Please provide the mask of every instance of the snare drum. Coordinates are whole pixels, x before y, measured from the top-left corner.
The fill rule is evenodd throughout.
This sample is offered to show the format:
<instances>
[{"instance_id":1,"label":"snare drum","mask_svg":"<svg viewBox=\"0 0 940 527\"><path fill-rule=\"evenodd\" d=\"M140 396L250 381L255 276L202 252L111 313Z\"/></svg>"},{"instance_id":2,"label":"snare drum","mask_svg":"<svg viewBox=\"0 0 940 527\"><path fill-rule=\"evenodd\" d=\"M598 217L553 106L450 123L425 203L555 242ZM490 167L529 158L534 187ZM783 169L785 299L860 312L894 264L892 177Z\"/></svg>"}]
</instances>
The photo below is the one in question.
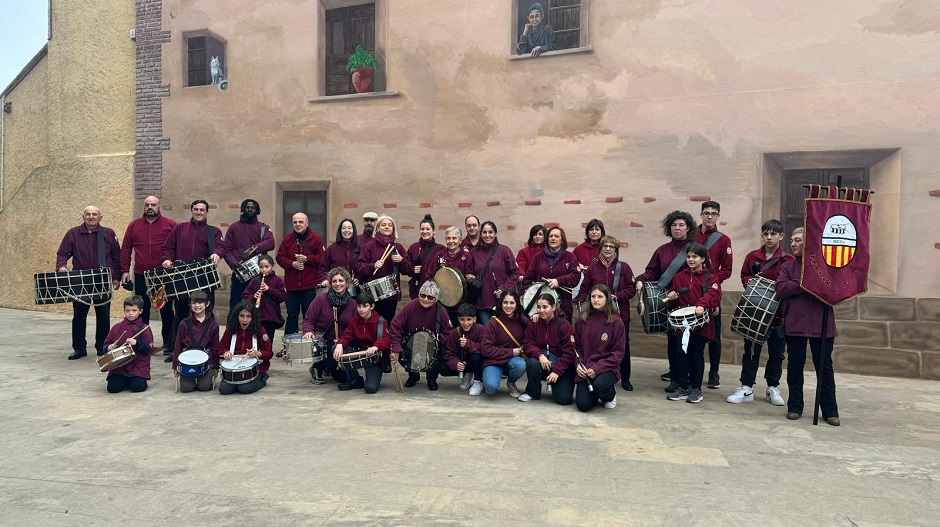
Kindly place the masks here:
<instances>
[{"instance_id":1,"label":"snare drum","mask_svg":"<svg viewBox=\"0 0 940 527\"><path fill-rule=\"evenodd\" d=\"M145 271L144 275L147 292L152 295L160 286L164 286L166 297L171 299L188 298L189 294L196 291L211 291L217 289L221 283L217 267L210 259L205 259L176 265L168 269L161 268Z\"/></svg>"},{"instance_id":2,"label":"snare drum","mask_svg":"<svg viewBox=\"0 0 940 527\"><path fill-rule=\"evenodd\" d=\"M665 298L664 292L656 282L644 282L637 305L637 311L641 318L644 330L646 334L663 333L668 332L670 328L668 322L668 308Z\"/></svg>"},{"instance_id":3,"label":"snare drum","mask_svg":"<svg viewBox=\"0 0 940 527\"><path fill-rule=\"evenodd\" d=\"M107 352L103 355L97 358L97 363L101 372L109 372L136 359L136 354L130 345L124 345Z\"/></svg>"},{"instance_id":4,"label":"snare drum","mask_svg":"<svg viewBox=\"0 0 940 527\"><path fill-rule=\"evenodd\" d=\"M767 339L771 329L779 306L779 299L775 291L775 281L762 277L755 277L749 281L732 317L730 329L755 343L760 344L764 343Z\"/></svg>"},{"instance_id":5,"label":"snare drum","mask_svg":"<svg viewBox=\"0 0 940 527\"><path fill-rule=\"evenodd\" d=\"M305 339L302 333L293 333L282 336L283 348L283 360L289 364L294 362L303 363L316 363L325 359L327 354L326 343L322 333L316 333L313 338Z\"/></svg>"},{"instance_id":6,"label":"snare drum","mask_svg":"<svg viewBox=\"0 0 940 527\"><path fill-rule=\"evenodd\" d=\"M435 274L433 278L441 290L439 297L439 301L446 307L454 307L464 300L467 290L466 280L463 274L458 270L451 267L441 267Z\"/></svg>"},{"instance_id":7,"label":"snare drum","mask_svg":"<svg viewBox=\"0 0 940 527\"><path fill-rule=\"evenodd\" d=\"M690 331L694 331L706 325L709 321L708 310L705 310L702 315L695 314L696 306L687 306L676 309L669 313L668 318L669 323L672 328L677 331L683 331L687 329Z\"/></svg>"},{"instance_id":8,"label":"snare drum","mask_svg":"<svg viewBox=\"0 0 940 527\"><path fill-rule=\"evenodd\" d=\"M239 263L231 270L233 271L232 275L242 283L246 283L260 274L259 257L261 255L257 255L249 259Z\"/></svg>"},{"instance_id":9,"label":"snare drum","mask_svg":"<svg viewBox=\"0 0 940 527\"><path fill-rule=\"evenodd\" d=\"M210 366L208 353L202 349L194 348L190 348L181 352L178 358L177 372L182 376L187 377L199 377L209 371Z\"/></svg>"},{"instance_id":10,"label":"snare drum","mask_svg":"<svg viewBox=\"0 0 940 527\"><path fill-rule=\"evenodd\" d=\"M382 365L382 351L377 351L370 356L358 346L350 346L343 349L343 354L338 362L339 367L345 371L350 371L362 368L377 367Z\"/></svg>"},{"instance_id":11,"label":"snare drum","mask_svg":"<svg viewBox=\"0 0 940 527\"><path fill-rule=\"evenodd\" d=\"M398 361L409 371L414 372L425 372L432 368L437 363L439 352L439 341L437 335L425 330L414 332L402 341L402 351Z\"/></svg>"},{"instance_id":12,"label":"snare drum","mask_svg":"<svg viewBox=\"0 0 940 527\"><path fill-rule=\"evenodd\" d=\"M77 302L87 305L103 305L111 301L113 294L113 287L111 269L106 267L95 269L88 269L34 274L34 300L37 305Z\"/></svg>"},{"instance_id":13,"label":"snare drum","mask_svg":"<svg viewBox=\"0 0 940 527\"><path fill-rule=\"evenodd\" d=\"M366 283L364 286L365 290L371 293L375 302L393 297L401 293L398 282L392 274Z\"/></svg>"},{"instance_id":14,"label":"snare drum","mask_svg":"<svg viewBox=\"0 0 940 527\"><path fill-rule=\"evenodd\" d=\"M526 315L530 317L536 313L536 308L537 298L543 294L549 294L554 297L556 309L560 309L560 298L557 292L544 283L534 283L525 290L522 299L522 306L526 311Z\"/></svg>"},{"instance_id":15,"label":"snare drum","mask_svg":"<svg viewBox=\"0 0 940 527\"><path fill-rule=\"evenodd\" d=\"M244 384L253 380L259 376L260 372L259 368L260 362L257 358L240 355L228 360L221 361L220 366L221 375L222 379L230 384Z\"/></svg>"}]
</instances>

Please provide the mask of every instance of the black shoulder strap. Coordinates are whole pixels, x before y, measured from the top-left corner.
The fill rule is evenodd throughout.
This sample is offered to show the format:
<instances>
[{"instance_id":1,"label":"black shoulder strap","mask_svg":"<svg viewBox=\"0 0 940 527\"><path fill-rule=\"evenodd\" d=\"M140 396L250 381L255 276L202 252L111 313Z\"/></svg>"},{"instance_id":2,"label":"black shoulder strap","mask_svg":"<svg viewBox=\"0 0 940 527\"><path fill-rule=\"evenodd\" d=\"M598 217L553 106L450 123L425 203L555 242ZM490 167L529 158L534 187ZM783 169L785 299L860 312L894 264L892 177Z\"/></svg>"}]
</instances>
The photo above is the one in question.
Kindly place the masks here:
<instances>
[{"instance_id":1,"label":"black shoulder strap","mask_svg":"<svg viewBox=\"0 0 940 527\"><path fill-rule=\"evenodd\" d=\"M482 277L486 275L486 272L490 263L494 257L495 253L499 247L499 245L495 245L488 258L479 276L482 282Z\"/></svg>"},{"instance_id":2,"label":"black shoulder strap","mask_svg":"<svg viewBox=\"0 0 940 527\"><path fill-rule=\"evenodd\" d=\"M706 269L706 271L703 278L702 291L703 296L707 295L709 284L710 274Z\"/></svg>"},{"instance_id":3,"label":"black shoulder strap","mask_svg":"<svg viewBox=\"0 0 940 527\"><path fill-rule=\"evenodd\" d=\"M619 285L620 277L622 267L622 263L619 259L615 267L615 275L614 277L612 294L616 299L616 293Z\"/></svg>"},{"instance_id":4,"label":"black shoulder strap","mask_svg":"<svg viewBox=\"0 0 940 527\"><path fill-rule=\"evenodd\" d=\"M97 255L98 259L99 267L107 267L105 257L104 229L99 226L99 229L96 234L97 236ZM114 277L115 281L118 277Z\"/></svg>"},{"instance_id":5,"label":"black shoulder strap","mask_svg":"<svg viewBox=\"0 0 940 527\"><path fill-rule=\"evenodd\" d=\"M717 230L712 233L706 241L705 246L707 250L711 250L710 249L720 238L724 234Z\"/></svg>"},{"instance_id":6,"label":"black shoulder strap","mask_svg":"<svg viewBox=\"0 0 940 527\"><path fill-rule=\"evenodd\" d=\"M529 311L531 310L532 306L536 304L539 297L542 293L547 284L542 283L536 293L527 305L524 306L523 316L528 316Z\"/></svg>"},{"instance_id":7,"label":"black shoulder strap","mask_svg":"<svg viewBox=\"0 0 940 527\"><path fill-rule=\"evenodd\" d=\"M299 237L295 235L295 237L298 243L308 250L313 255L317 255L316 251L309 246Z\"/></svg>"},{"instance_id":8,"label":"black shoulder strap","mask_svg":"<svg viewBox=\"0 0 940 527\"><path fill-rule=\"evenodd\" d=\"M206 225L207 235L207 239L209 250L209 258L213 254L215 250L214 229L211 225L210 226L207 221Z\"/></svg>"},{"instance_id":9,"label":"black shoulder strap","mask_svg":"<svg viewBox=\"0 0 940 527\"><path fill-rule=\"evenodd\" d=\"M692 242L688 242L680 251L663 274L658 281L658 284L661 289L666 289L681 266L685 261L687 249Z\"/></svg>"},{"instance_id":10,"label":"black shoulder strap","mask_svg":"<svg viewBox=\"0 0 940 527\"><path fill-rule=\"evenodd\" d=\"M380 315L379 317L376 342L382 338L383 334L383 324L384 320Z\"/></svg>"},{"instance_id":11,"label":"black shoulder strap","mask_svg":"<svg viewBox=\"0 0 940 527\"><path fill-rule=\"evenodd\" d=\"M415 265L416 266L420 266L429 253L433 252L433 251L438 245L439 244L435 243L423 254L422 254Z\"/></svg>"},{"instance_id":12,"label":"black shoulder strap","mask_svg":"<svg viewBox=\"0 0 940 527\"><path fill-rule=\"evenodd\" d=\"M771 267L781 259L779 258L771 258L773 259L767 261L761 268L758 274Z\"/></svg>"},{"instance_id":13,"label":"black shoulder strap","mask_svg":"<svg viewBox=\"0 0 940 527\"><path fill-rule=\"evenodd\" d=\"M266 224L262 224L261 226L260 235L260 239L259 244L261 240L262 241L263 241L266 231L267 227Z\"/></svg>"}]
</instances>

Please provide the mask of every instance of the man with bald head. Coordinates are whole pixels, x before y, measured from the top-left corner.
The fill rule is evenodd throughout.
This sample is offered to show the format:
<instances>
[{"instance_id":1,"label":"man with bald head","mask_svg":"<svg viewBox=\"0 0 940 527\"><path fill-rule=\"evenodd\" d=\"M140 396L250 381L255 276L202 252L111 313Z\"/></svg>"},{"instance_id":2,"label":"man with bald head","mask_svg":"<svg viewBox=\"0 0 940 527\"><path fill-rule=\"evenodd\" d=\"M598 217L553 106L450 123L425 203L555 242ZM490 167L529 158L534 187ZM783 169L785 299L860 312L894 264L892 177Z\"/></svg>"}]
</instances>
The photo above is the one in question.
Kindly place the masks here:
<instances>
[{"instance_id":1,"label":"man with bald head","mask_svg":"<svg viewBox=\"0 0 940 527\"><path fill-rule=\"evenodd\" d=\"M120 246L113 230L100 225L103 215L98 207L88 205L83 212L83 224L68 230L57 251L56 267L57 271L68 271L67 260L72 259L72 270L97 269L101 267L111 268L114 289L118 289L120 273L119 261L120 257ZM72 352L68 357L69 361L87 356L86 326L89 306L79 302L73 302L72 337ZM104 354L104 341L110 331L110 302L95 307L96 324L95 341L95 348L98 356Z\"/></svg>"},{"instance_id":2,"label":"man with bald head","mask_svg":"<svg viewBox=\"0 0 940 527\"><path fill-rule=\"evenodd\" d=\"M301 211L292 216L292 231L285 236L279 246L276 256L277 263L284 269L284 279L287 291L287 314L285 334L298 333L298 316L306 312L315 295L317 286L322 279L319 274L319 269L325 250L321 236L309 229L308 216Z\"/></svg>"},{"instance_id":3,"label":"man with bald head","mask_svg":"<svg viewBox=\"0 0 940 527\"><path fill-rule=\"evenodd\" d=\"M135 294L144 298L144 306L141 318L146 325L150 323L151 300L146 290L143 272L155 269L161 266L161 248L176 224L175 220L162 216L159 197L149 196L144 200L142 217L132 220L126 229L121 250L120 264L122 273L120 282L125 283L133 280ZM160 310L163 352L172 361L171 355L174 347L173 319L174 315L172 302L166 302Z\"/></svg>"}]
</instances>

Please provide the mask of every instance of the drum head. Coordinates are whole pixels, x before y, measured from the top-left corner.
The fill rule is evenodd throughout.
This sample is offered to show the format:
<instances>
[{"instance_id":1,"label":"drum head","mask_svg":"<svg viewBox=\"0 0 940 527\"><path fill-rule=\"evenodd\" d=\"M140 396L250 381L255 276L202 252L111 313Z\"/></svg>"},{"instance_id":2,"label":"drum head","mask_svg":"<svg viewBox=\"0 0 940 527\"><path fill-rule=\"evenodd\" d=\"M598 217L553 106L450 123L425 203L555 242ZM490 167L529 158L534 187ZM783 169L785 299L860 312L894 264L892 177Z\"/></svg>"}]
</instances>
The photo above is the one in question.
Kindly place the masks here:
<instances>
[{"instance_id":1,"label":"drum head","mask_svg":"<svg viewBox=\"0 0 940 527\"><path fill-rule=\"evenodd\" d=\"M524 308L528 307L527 316L531 316L536 313L536 298L542 294L549 294L553 296L555 300L555 305L556 309L560 309L558 294L545 283L534 283L526 289L523 295L522 302L522 307Z\"/></svg>"},{"instance_id":2,"label":"drum head","mask_svg":"<svg viewBox=\"0 0 940 527\"><path fill-rule=\"evenodd\" d=\"M303 339L303 333L290 333L292 334L287 334L282 337L282 342L287 343L301 343L305 340L309 342L311 339Z\"/></svg>"},{"instance_id":3,"label":"drum head","mask_svg":"<svg viewBox=\"0 0 940 527\"><path fill-rule=\"evenodd\" d=\"M430 331L418 331L406 339L405 344L405 349L408 355L407 366L411 371L425 371L434 364L437 354L437 339Z\"/></svg>"},{"instance_id":4,"label":"drum head","mask_svg":"<svg viewBox=\"0 0 940 527\"><path fill-rule=\"evenodd\" d=\"M669 316L675 318L686 318L695 316L695 306L687 306L676 309L671 312Z\"/></svg>"},{"instance_id":5,"label":"drum head","mask_svg":"<svg viewBox=\"0 0 940 527\"><path fill-rule=\"evenodd\" d=\"M439 299L442 304L447 307L453 307L459 304L463 300L466 293L466 283L465 278L460 271L449 267L443 267L434 274L434 280L438 285L441 291Z\"/></svg>"},{"instance_id":6,"label":"drum head","mask_svg":"<svg viewBox=\"0 0 940 527\"><path fill-rule=\"evenodd\" d=\"M203 349L189 349L180 353L178 361L179 363L189 365L199 365L203 364L209 360L209 355Z\"/></svg>"},{"instance_id":7,"label":"drum head","mask_svg":"<svg viewBox=\"0 0 940 527\"><path fill-rule=\"evenodd\" d=\"M258 359L253 357L249 357L242 359L242 357L238 357L227 360L221 360L221 368L231 371L239 371L248 370L254 367L258 363Z\"/></svg>"}]
</instances>

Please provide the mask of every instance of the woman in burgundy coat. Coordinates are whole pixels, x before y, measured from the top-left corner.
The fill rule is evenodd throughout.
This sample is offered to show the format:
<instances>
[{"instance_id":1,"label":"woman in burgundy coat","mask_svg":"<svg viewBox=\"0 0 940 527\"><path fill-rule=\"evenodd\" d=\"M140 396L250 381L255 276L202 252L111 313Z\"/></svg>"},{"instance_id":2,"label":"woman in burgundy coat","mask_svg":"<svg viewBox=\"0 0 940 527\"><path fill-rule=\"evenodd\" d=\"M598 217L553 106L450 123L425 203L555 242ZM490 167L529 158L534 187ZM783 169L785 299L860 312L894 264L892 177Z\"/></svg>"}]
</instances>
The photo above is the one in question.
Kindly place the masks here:
<instances>
[{"instance_id":1,"label":"woman in burgundy coat","mask_svg":"<svg viewBox=\"0 0 940 527\"><path fill-rule=\"evenodd\" d=\"M356 263L356 273L363 290L368 290L368 283L386 277L391 277L398 291L390 297L375 302L375 309L384 320L393 320L398 303L401 298L400 283L401 274L409 274L413 271L409 260L405 257L406 250L397 240L397 226L391 217L383 214L377 219L376 230L373 240L363 247ZM393 247L386 253L388 246Z\"/></svg>"},{"instance_id":2,"label":"woman in burgundy coat","mask_svg":"<svg viewBox=\"0 0 940 527\"><path fill-rule=\"evenodd\" d=\"M531 227L528 240L526 246L520 249L515 257L520 270L520 280L521 282L528 266L533 256L544 249L547 230L542 224L538 224Z\"/></svg>"},{"instance_id":3,"label":"woman in burgundy coat","mask_svg":"<svg viewBox=\"0 0 940 527\"><path fill-rule=\"evenodd\" d=\"M504 291L508 291L517 285L519 274L519 269L512 251L507 246L499 244L496 225L491 221L485 221L481 228L480 241L471 251L477 276L481 283L481 291L474 305L478 311L478 319L481 324L486 326L493 314L499 299Z\"/></svg>"},{"instance_id":4,"label":"woman in burgundy coat","mask_svg":"<svg viewBox=\"0 0 940 527\"><path fill-rule=\"evenodd\" d=\"M420 239L410 246L406 255L407 260L412 263L412 268L410 273L411 279L409 283L409 293L412 300L418 299L420 286L425 282L433 278L436 267L433 262L445 248L436 242L434 236L435 225L430 214L425 214L419 225Z\"/></svg>"},{"instance_id":5,"label":"woman in burgundy coat","mask_svg":"<svg viewBox=\"0 0 940 527\"><path fill-rule=\"evenodd\" d=\"M567 248L567 240L564 230L560 227L552 227L548 231L546 248L534 256L527 269L523 283L526 288L535 283L544 281L550 288L555 289L561 299L560 308L568 320L571 320L572 312L572 299L570 293L558 287L572 288L580 281L579 264L577 259Z\"/></svg>"}]
</instances>

